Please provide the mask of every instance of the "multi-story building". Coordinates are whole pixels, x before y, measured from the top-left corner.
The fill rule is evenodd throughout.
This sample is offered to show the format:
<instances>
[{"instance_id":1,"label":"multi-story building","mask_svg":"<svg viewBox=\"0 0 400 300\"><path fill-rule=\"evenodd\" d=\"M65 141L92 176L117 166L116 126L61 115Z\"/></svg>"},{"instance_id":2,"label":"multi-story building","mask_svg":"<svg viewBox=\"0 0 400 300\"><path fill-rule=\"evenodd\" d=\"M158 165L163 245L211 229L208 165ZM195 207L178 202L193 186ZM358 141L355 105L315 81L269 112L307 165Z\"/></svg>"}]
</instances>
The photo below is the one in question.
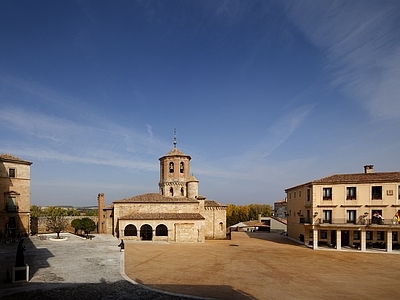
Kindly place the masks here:
<instances>
[{"instance_id":1,"label":"multi-story building","mask_svg":"<svg viewBox=\"0 0 400 300\"><path fill-rule=\"evenodd\" d=\"M0 236L14 238L20 235L25 235L30 233L30 166L33 162L26 161L8 154L0 154L0 195L2 199L0 202Z\"/></svg>"},{"instance_id":2,"label":"multi-story building","mask_svg":"<svg viewBox=\"0 0 400 300\"><path fill-rule=\"evenodd\" d=\"M363 173L334 175L309 182L286 189L288 208L288 237L302 241L316 249L322 245L328 245L339 250L343 247L353 247L362 251L370 247L385 249L390 252L394 249L399 249L400 237L400 172L373 172L373 165L365 165Z\"/></svg>"}]
</instances>

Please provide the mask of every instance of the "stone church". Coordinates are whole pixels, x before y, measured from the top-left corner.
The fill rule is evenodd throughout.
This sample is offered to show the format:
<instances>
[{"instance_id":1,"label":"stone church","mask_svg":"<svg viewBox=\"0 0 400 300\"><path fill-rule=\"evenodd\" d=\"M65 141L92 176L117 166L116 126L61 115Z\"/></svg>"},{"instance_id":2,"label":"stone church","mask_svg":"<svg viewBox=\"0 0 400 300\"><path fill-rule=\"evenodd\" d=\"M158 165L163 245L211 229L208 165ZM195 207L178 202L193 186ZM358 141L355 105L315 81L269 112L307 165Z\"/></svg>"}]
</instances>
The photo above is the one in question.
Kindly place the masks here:
<instances>
[{"instance_id":1,"label":"stone church","mask_svg":"<svg viewBox=\"0 0 400 300\"><path fill-rule=\"evenodd\" d=\"M183 153L178 149L175 136L173 149L160 159L160 171L159 192L139 195L114 201L110 205L104 206L104 194L100 193L98 197L99 214L98 227L99 233L112 234L121 239L143 241L192 242L203 242L207 239L224 239L226 235L226 206L199 195L198 190L199 181L190 173L190 156Z\"/></svg>"}]
</instances>

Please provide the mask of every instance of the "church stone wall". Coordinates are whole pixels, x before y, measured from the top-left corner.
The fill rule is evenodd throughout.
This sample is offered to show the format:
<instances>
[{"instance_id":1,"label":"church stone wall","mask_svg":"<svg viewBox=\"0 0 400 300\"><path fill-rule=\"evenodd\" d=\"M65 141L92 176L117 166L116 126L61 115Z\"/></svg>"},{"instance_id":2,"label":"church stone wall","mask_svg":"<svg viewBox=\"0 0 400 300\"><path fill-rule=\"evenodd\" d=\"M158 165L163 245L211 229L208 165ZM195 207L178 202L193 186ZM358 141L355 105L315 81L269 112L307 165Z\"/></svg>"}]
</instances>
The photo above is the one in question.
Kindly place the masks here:
<instances>
[{"instance_id":1,"label":"church stone wall","mask_svg":"<svg viewBox=\"0 0 400 300\"><path fill-rule=\"evenodd\" d=\"M114 218L118 219L122 217L127 216L134 213L199 213L199 207L198 203L123 203L115 204L114 209L115 214Z\"/></svg>"},{"instance_id":2,"label":"church stone wall","mask_svg":"<svg viewBox=\"0 0 400 300\"><path fill-rule=\"evenodd\" d=\"M192 243L199 242L204 242L204 229L203 231L204 224L204 220L192 220L188 221L182 220L183 221L173 220L120 220L118 224L118 237L125 240L140 241L140 230L143 225L150 225L152 228L152 241L179 242L188 242ZM137 230L137 236L125 236L124 231L125 227L130 224L134 225ZM168 236L156 236L156 227L161 224L165 225L168 229Z\"/></svg>"},{"instance_id":3,"label":"church stone wall","mask_svg":"<svg viewBox=\"0 0 400 300\"><path fill-rule=\"evenodd\" d=\"M226 239L226 210L224 209L212 207L206 207L202 214L205 218L205 226L204 230L206 239Z\"/></svg>"}]
</instances>

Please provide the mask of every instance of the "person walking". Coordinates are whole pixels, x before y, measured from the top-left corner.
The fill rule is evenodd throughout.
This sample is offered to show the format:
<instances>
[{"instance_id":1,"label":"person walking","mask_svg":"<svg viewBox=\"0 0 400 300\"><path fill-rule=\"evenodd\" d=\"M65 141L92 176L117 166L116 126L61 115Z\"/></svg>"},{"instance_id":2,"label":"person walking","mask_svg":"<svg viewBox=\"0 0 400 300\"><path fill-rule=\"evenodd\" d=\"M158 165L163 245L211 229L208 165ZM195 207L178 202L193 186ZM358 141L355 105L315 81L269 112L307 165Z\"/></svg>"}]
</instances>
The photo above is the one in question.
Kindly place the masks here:
<instances>
[{"instance_id":1,"label":"person walking","mask_svg":"<svg viewBox=\"0 0 400 300\"><path fill-rule=\"evenodd\" d=\"M121 241L119 245L117 246L120 247L120 252L123 251L124 251L124 242L122 238Z\"/></svg>"}]
</instances>

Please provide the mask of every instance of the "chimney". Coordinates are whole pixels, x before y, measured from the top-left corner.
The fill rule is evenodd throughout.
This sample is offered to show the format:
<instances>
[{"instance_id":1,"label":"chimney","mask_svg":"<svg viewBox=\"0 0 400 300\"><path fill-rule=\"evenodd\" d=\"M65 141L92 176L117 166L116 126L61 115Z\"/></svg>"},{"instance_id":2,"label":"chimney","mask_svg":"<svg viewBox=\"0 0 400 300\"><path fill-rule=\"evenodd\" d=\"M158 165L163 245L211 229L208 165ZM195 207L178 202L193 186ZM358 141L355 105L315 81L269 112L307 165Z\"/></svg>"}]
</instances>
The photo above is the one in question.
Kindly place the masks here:
<instances>
[{"instance_id":1,"label":"chimney","mask_svg":"<svg viewBox=\"0 0 400 300\"><path fill-rule=\"evenodd\" d=\"M373 171L374 165L365 165L364 168L364 172L365 174L369 173L373 173Z\"/></svg>"},{"instance_id":2,"label":"chimney","mask_svg":"<svg viewBox=\"0 0 400 300\"><path fill-rule=\"evenodd\" d=\"M98 202L98 232L99 234L103 234L104 232L103 224L104 222L103 214L104 202L104 193L99 193L97 198Z\"/></svg>"}]
</instances>

